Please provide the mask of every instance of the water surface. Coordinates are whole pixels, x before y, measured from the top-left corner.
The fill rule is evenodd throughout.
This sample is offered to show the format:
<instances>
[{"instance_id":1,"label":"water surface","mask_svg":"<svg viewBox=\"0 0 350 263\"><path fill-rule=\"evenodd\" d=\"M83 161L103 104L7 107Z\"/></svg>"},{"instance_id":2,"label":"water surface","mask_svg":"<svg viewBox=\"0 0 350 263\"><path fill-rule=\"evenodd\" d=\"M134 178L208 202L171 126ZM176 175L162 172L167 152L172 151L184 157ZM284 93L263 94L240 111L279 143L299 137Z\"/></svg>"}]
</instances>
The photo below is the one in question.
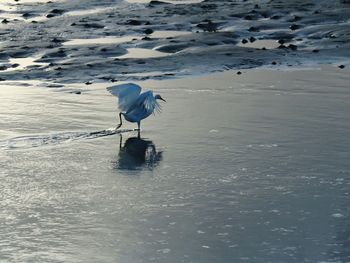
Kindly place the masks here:
<instances>
[{"instance_id":1,"label":"water surface","mask_svg":"<svg viewBox=\"0 0 350 263\"><path fill-rule=\"evenodd\" d=\"M91 138L75 138L73 133L101 131L117 124L116 103L104 88L107 84L80 86L81 94L69 93L78 86L45 87L1 83L0 126L0 174L2 182L0 224L0 259L5 262L254 262L349 262L349 148L349 74L332 66L321 69L296 71L245 71L240 76L231 71L202 77L195 77L179 80L156 81L150 80L139 84L160 93L168 102L163 104L163 113L142 122L141 138L134 132ZM44 137L49 135L59 143L46 144L12 148L4 142L17 138ZM64 134L73 136L72 140L59 141ZM124 129L135 128L133 124L125 124Z\"/></svg>"}]
</instances>

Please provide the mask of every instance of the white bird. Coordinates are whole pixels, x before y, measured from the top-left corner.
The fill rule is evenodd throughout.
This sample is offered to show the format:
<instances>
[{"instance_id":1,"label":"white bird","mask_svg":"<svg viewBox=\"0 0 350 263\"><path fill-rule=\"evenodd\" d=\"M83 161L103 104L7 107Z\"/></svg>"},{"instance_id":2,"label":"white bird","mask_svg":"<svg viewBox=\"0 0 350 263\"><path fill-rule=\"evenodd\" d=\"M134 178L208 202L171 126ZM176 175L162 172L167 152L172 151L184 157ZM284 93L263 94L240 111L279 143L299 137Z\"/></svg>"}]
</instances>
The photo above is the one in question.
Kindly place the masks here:
<instances>
[{"instance_id":1,"label":"white bird","mask_svg":"<svg viewBox=\"0 0 350 263\"><path fill-rule=\"evenodd\" d=\"M161 112L161 105L157 101L158 99L167 102L158 94L154 96L151 90L141 93L141 87L135 84L131 83L126 83L106 88L110 93L118 98L118 106L120 111L119 115L120 123L116 129L120 128L122 125L122 115L128 122L137 122L138 126L138 131L140 131L140 122L144 119L151 115L154 111Z\"/></svg>"}]
</instances>

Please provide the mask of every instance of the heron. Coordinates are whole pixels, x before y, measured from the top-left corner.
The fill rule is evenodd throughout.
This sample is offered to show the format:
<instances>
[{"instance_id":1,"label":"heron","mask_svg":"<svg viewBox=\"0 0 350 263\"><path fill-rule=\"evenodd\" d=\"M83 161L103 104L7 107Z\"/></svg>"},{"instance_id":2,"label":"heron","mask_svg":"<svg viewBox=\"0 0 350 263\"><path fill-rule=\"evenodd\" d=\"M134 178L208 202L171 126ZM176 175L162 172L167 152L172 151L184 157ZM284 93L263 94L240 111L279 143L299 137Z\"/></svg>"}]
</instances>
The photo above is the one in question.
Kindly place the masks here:
<instances>
[{"instance_id":1,"label":"heron","mask_svg":"<svg viewBox=\"0 0 350 263\"><path fill-rule=\"evenodd\" d=\"M122 116L128 121L134 123L136 122L138 126L138 131L140 135L140 125L141 121L149 116L156 111L156 112L161 113L161 105L156 100L161 100L166 102L159 94L153 95L153 91L151 90L141 93L141 88L139 85L132 83L127 83L108 87L107 89L110 93L118 98L119 118L120 122L116 128L119 129L122 125Z\"/></svg>"}]
</instances>

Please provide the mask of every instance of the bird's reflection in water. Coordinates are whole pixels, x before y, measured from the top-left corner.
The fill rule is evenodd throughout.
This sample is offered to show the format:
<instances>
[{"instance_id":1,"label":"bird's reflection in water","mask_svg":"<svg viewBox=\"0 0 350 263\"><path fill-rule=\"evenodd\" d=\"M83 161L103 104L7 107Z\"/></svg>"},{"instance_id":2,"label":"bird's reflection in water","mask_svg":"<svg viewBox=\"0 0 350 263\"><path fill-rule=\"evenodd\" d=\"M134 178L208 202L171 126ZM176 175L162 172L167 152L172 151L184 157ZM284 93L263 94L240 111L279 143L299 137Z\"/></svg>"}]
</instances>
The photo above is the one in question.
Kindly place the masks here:
<instances>
[{"instance_id":1,"label":"bird's reflection in water","mask_svg":"<svg viewBox=\"0 0 350 263\"><path fill-rule=\"evenodd\" d=\"M139 137L131 137L127 139L123 146L123 139L121 134L120 137L120 149L115 167L116 169L127 170L138 170L144 168L152 169L156 167L162 159L162 151L157 151L156 147L151 140L145 140Z\"/></svg>"}]
</instances>

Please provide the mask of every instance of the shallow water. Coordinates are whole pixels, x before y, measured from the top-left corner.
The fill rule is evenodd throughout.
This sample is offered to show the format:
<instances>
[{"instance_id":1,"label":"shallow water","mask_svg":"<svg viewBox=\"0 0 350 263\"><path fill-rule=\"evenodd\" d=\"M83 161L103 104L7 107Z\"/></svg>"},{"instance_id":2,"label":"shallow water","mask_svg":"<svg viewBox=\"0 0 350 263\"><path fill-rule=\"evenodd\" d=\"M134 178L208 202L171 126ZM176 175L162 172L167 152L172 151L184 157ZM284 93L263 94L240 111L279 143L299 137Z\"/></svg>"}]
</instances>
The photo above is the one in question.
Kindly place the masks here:
<instances>
[{"instance_id":1,"label":"shallow water","mask_svg":"<svg viewBox=\"0 0 350 263\"><path fill-rule=\"evenodd\" d=\"M334 67L289 71L249 70L238 76L233 71L178 80L149 80L139 84L160 93L168 102L163 104L163 113L144 121L140 140L135 131L92 138L87 135L104 130L117 124L115 99L104 89L108 84L68 85L46 88L39 81L32 86L9 83L1 83L0 125L1 209L0 218L0 260L6 262L239 262L349 262L349 157L350 153L349 124L349 73ZM29 138L51 138L50 143L32 142ZM19 138L23 139L15 148L4 141L13 142ZM124 129L135 128L133 124L125 124ZM70 93L78 89L82 94Z\"/></svg>"}]
</instances>

